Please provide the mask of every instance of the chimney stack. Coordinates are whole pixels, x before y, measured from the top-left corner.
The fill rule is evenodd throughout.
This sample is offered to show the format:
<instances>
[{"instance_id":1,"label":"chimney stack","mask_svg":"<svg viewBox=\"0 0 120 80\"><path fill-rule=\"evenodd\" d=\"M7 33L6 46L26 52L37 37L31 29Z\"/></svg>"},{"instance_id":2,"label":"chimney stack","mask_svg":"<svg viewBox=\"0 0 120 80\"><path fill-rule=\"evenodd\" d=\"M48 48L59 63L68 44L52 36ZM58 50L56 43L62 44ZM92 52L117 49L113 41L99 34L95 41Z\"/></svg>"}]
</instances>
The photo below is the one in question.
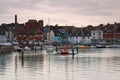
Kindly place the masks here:
<instances>
[{"instance_id":1,"label":"chimney stack","mask_svg":"<svg viewBox=\"0 0 120 80\"><path fill-rule=\"evenodd\" d=\"M15 24L17 24L17 15L15 13Z\"/></svg>"}]
</instances>

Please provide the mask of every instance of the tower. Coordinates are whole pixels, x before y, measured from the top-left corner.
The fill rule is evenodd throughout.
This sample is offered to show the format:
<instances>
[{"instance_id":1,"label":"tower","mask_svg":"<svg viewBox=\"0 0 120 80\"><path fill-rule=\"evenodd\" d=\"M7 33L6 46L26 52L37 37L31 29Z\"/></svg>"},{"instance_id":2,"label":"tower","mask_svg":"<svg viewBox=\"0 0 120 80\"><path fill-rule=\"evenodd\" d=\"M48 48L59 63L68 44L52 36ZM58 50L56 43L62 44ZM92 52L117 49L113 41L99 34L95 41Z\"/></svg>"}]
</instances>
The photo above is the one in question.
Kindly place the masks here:
<instances>
[{"instance_id":1,"label":"tower","mask_svg":"<svg viewBox=\"0 0 120 80\"><path fill-rule=\"evenodd\" d=\"M15 13L15 24L17 24L17 15Z\"/></svg>"},{"instance_id":2,"label":"tower","mask_svg":"<svg viewBox=\"0 0 120 80\"><path fill-rule=\"evenodd\" d=\"M12 33L12 43L17 33L17 15L15 13L15 19L14 17L15 21L14 26Z\"/></svg>"}]
</instances>

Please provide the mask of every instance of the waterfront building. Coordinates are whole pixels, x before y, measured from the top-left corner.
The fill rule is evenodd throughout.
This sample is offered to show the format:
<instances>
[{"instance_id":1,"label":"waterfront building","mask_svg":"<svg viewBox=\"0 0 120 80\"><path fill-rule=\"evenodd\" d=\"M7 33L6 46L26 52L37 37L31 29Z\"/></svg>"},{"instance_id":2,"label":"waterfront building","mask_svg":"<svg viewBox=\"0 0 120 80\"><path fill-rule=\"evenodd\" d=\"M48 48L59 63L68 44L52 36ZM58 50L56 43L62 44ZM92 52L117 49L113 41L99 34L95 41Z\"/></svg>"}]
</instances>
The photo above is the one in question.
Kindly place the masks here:
<instances>
[{"instance_id":1,"label":"waterfront building","mask_svg":"<svg viewBox=\"0 0 120 80\"><path fill-rule=\"evenodd\" d=\"M82 37L70 36L68 38L68 42L71 44L77 44L78 42L78 44L82 42Z\"/></svg>"},{"instance_id":2,"label":"waterfront building","mask_svg":"<svg viewBox=\"0 0 120 80\"><path fill-rule=\"evenodd\" d=\"M13 35L13 30L14 24L13 23L9 24L7 24L3 23L0 27L1 32L0 33L1 34L3 34L3 37L1 39L3 38L3 41L7 41L12 42L13 38L12 39Z\"/></svg>"},{"instance_id":3,"label":"waterfront building","mask_svg":"<svg viewBox=\"0 0 120 80\"><path fill-rule=\"evenodd\" d=\"M86 36L84 38L81 36L75 37L77 36L70 36L72 37L68 37L68 40L70 44L82 44L80 45L85 44L91 44L91 37L89 36L90 37Z\"/></svg>"},{"instance_id":4,"label":"waterfront building","mask_svg":"<svg viewBox=\"0 0 120 80\"><path fill-rule=\"evenodd\" d=\"M7 36L5 35L5 33L6 35L5 30L3 27L0 27L1 32L0 33L0 53L2 53L12 51L12 45L9 41L8 43Z\"/></svg>"},{"instance_id":5,"label":"waterfront building","mask_svg":"<svg viewBox=\"0 0 120 80\"><path fill-rule=\"evenodd\" d=\"M15 24L14 33L17 38L18 41L20 45L26 45L31 46L36 45L33 43L38 42L44 41L44 37L43 34L44 34L43 31L44 33L43 28L43 20L40 20L38 21L34 19L28 20L28 22L26 22L23 26L19 26L17 22L17 17L15 14Z\"/></svg>"},{"instance_id":6,"label":"waterfront building","mask_svg":"<svg viewBox=\"0 0 120 80\"><path fill-rule=\"evenodd\" d=\"M105 28L103 34L103 38L107 43L108 44L120 44L120 24L114 23L116 24L109 24L105 25Z\"/></svg>"},{"instance_id":7,"label":"waterfront building","mask_svg":"<svg viewBox=\"0 0 120 80\"><path fill-rule=\"evenodd\" d=\"M96 30L92 30L91 33L91 40L92 44L100 44L98 43L103 42L103 30L97 29Z\"/></svg>"},{"instance_id":8,"label":"waterfront building","mask_svg":"<svg viewBox=\"0 0 120 80\"><path fill-rule=\"evenodd\" d=\"M90 36L85 36L84 41L85 44L91 44L91 41L92 37Z\"/></svg>"},{"instance_id":9,"label":"waterfront building","mask_svg":"<svg viewBox=\"0 0 120 80\"><path fill-rule=\"evenodd\" d=\"M3 42L7 42L7 37L4 35L0 35L0 42L2 43Z\"/></svg>"},{"instance_id":10,"label":"waterfront building","mask_svg":"<svg viewBox=\"0 0 120 80\"><path fill-rule=\"evenodd\" d=\"M0 33L0 42L2 43L3 42L7 42L7 38L5 34L5 31L1 29L2 31Z\"/></svg>"},{"instance_id":11,"label":"waterfront building","mask_svg":"<svg viewBox=\"0 0 120 80\"><path fill-rule=\"evenodd\" d=\"M61 37L56 35L55 37L54 35L54 42L60 44L62 43L62 38Z\"/></svg>"},{"instance_id":12,"label":"waterfront building","mask_svg":"<svg viewBox=\"0 0 120 80\"><path fill-rule=\"evenodd\" d=\"M47 25L44 27L44 32L45 34L44 34L45 35L44 37L45 37L45 39L49 41L49 37L52 39L53 39L53 36L51 34L49 34L50 31L53 31L53 33L52 34L54 33L54 42L56 43L56 42L60 44L68 44L68 34L71 32L72 32L73 29L74 29L73 26L68 26L66 25L66 26L58 26L58 24L56 24L55 26L52 26L52 25ZM50 41L52 41L50 40ZM48 34L48 35L47 34ZM49 35L49 36L48 36Z\"/></svg>"},{"instance_id":13,"label":"waterfront building","mask_svg":"<svg viewBox=\"0 0 120 80\"><path fill-rule=\"evenodd\" d=\"M55 42L54 41L54 33L51 29L51 31L47 33L47 39L45 39L51 43Z\"/></svg>"}]
</instances>

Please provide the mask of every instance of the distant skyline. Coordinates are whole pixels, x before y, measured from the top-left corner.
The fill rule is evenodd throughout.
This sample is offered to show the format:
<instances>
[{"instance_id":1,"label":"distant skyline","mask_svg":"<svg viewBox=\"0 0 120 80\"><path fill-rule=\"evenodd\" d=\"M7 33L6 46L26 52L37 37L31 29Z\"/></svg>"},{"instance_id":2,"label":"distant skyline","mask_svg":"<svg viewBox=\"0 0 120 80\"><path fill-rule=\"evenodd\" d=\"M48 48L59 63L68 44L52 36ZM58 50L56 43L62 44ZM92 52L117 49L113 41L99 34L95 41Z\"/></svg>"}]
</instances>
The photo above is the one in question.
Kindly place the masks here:
<instances>
[{"instance_id":1,"label":"distant skyline","mask_svg":"<svg viewBox=\"0 0 120 80\"><path fill-rule=\"evenodd\" d=\"M109 23L120 22L120 8L119 10L120 1L118 0L82 0L0 0L0 24L5 23L14 23L14 15L17 14L18 18L18 23L24 23L28 21L30 19L35 19L39 20L43 19L44 21L44 25L48 24L48 17L49 19L49 24L54 25L56 24L61 25L73 25L77 27L81 27L82 24L82 26L93 25L105 24Z\"/></svg>"}]
</instances>

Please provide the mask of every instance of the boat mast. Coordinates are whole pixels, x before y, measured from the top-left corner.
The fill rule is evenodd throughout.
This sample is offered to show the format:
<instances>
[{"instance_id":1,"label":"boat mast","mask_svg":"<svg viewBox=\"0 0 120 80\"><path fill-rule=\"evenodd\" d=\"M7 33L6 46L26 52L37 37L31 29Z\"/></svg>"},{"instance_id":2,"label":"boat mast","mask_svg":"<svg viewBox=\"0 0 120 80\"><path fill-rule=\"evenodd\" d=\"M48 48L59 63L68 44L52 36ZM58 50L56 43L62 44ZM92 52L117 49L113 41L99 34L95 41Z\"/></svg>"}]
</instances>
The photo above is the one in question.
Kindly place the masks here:
<instances>
[{"instance_id":1,"label":"boat mast","mask_svg":"<svg viewBox=\"0 0 120 80\"><path fill-rule=\"evenodd\" d=\"M48 36L49 44L50 46L50 19L48 17L48 25L49 31Z\"/></svg>"},{"instance_id":2,"label":"boat mast","mask_svg":"<svg viewBox=\"0 0 120 80\"><path fill-rule=\"evenodd\" d=\"M113 41L114 39L114 43L115 45L116 37L116 22L113 27L114 27L114 38Z\"/></svg>"}]
</instances>

